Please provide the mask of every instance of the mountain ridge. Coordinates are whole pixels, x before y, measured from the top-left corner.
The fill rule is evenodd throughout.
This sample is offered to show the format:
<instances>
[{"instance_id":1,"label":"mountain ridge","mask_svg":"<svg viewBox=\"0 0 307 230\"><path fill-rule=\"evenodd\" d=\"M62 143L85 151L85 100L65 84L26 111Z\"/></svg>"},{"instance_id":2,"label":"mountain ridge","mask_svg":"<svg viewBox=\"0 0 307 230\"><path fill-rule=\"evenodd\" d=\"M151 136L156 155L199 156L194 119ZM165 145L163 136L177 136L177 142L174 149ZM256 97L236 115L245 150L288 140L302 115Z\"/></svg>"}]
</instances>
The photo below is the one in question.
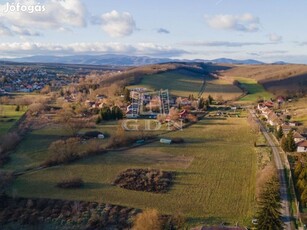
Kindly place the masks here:
<instances>
[{"instance_id":1,"label":"mountain ridge","mask_svg":"<svg viewBox=\"0 0 307 230\"><path fill-rule=\"evenodd\" d=\"M33 56L17 58L12 58L0 59L3 61L21 62L30 63L50 63L73 64L101 65L127 66L139 66L143 65L164 63L173 62L183 62L181 61L190 62L199 62L221 64L240 64L255 65L268 64L257 60L251 59L240 60L225 58L219 58L211 60L199 59L190 60L184 59L158 58L151 57L145 56L134 56L114 54L106 54L102 55L76 55L64 56L42 55ZM281 63L285 64L286 63L281 61L276 63Z\"/></svg>"}]
</instances>

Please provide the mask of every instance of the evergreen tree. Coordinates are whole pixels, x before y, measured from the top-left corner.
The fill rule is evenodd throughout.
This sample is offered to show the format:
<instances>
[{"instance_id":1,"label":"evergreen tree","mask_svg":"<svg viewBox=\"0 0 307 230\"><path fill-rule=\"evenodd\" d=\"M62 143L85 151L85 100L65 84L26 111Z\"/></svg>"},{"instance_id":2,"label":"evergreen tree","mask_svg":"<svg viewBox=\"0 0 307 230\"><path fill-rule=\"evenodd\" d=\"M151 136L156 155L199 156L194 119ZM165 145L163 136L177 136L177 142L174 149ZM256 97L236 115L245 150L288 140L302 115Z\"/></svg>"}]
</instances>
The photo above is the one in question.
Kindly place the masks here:
<instances>
[{"instance_id":1,"label":"evergreen tree","mask_svg":"<svg viewBox=\"0 0 307 230\"><path fill-rule=\"evenodd\" d=\"M281 214L280 210L282 206L280 202L281 198L280 199L279 183L278 178L274 177L268 182L267 182L260 196L259 206L259 210L257 214L258 223L257 228L259 230L272 230L283 229L283 223L281 220Z\"/></svg>"},{"instance_id":2,"label":"evergreen tree","mask_svg":"<svg viewBox=\"0 0 307 230\"><path fill-rule=\"evenodd\" d=\"M130 90L126 88L124 88L124 99L126 102L130 102L131 100L130 94Z\"/></svg>"},{"instance_id":3,"label":"evergreen tree","mask_svg":"<svg viewBox=\"0 0 307 230\"><path fill-rule=\"evenodd\" d=\"M198 104L198 109L203 109L205 106L205 100L202 98L200 98Z\"/></svg>"},{"instance_id":4,"label":"evergreen tree","mask_svg":"<svg viewBox=\"0 0 307 230\"><path fill-rule=\"evenodd\" d=\"M287 146L288 152L294 152L296 149L296 144L293 137L293 131L290 131L287 136Z\"/></svg>"},{"instance_id":5,"label":"evergreen tree","mask_svg":"<svg viewBox=\"0 0 307 230\"><path fill-rule=\"evenodd\" d=\"M110 108L108 107L104 107L101 111L100 115L101 113L101 118L106 121L110 120L112 115L111 112Z\"/></svg>"},{"instance_id":6,"label":"evergreen tree","mask_svg":"<svg viewBox=\"0 0 307 230\"><path fill-rule=\"evenodd\" d=\"M278 126L280 127L275 130L275 135L278 140L280 140L283 136L284 134L281 126Z\"/></svg>"},{"instance_id":7,"label":"evergreen tree","mask_svg":"<svg viewBox=\"0 0 307 230\"><path fill-rule=\"evenodd\" d=\"M112 109L112 119L117 119L115 120L122 119L123 117L123 113L122 111L118 106L114 106Z\"/></svg>"},{"instance_id":8,"label":"evergreen tree","mask_svg":"<svg viewBox=\"0 0 307 230\"><path fill-rule=\"evenodd\" d=\"M287 139L284 135L281 139L281 146L284 151L285 151L289 150L287 148Z\"/></svg>"},{"instance_id":9,"label":"evergreen tree","mask_svg":"<svg viewBox=\"0 0 307 230\"><path fill-rule=\"evenodd\" d=\"M282 137L281 142L281 146L284 151L289 152L294 152L296 149L296 144L293 137L293 133L294 132L290 131L285 138L285 136Z\"/></svg>"},{"instance_id":10,"label":"evergreen tree","mask_svg":"<svg viewBox=\"0 0 307 230\"><path fill-rule=\"evenodd\" d=\"M208 97L208 104L211 105L212 105L213 99L213 98L210 94Z\"/></svg>"},{"instance_id":11,"label":"evergreen tree","mask_svg":"<svg viewBox=\"0 0 307 230\"><path fill-rule=\"evenodd\" d=\"M100 114L96 120L96 124L99 124L101 121L102 120Z\"/></svg>"},{"instance_id":12,"label":"evergreen tree","mask_svg":"<svg viewBox=\"0 0 307 230\"><path fill-rule=\"evenodd\" d=\"M15 109L15 111L18 111L16 112L20 111L20 106L18 104Z\"/></svg>"}]
</instances>

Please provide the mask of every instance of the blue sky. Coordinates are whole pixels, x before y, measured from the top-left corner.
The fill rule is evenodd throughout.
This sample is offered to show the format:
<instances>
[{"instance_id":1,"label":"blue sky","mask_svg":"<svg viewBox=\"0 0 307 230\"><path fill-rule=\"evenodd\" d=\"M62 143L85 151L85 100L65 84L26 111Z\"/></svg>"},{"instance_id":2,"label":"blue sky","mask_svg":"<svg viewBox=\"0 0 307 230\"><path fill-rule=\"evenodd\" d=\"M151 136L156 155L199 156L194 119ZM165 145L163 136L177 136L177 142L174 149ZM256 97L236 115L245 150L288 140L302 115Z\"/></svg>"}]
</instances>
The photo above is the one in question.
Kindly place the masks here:
<instances>
[{"instance_id":1,"label":"blue sky","mask_svg":"<svg viewBox=\"0 0 307 230\"><path fill-rule=\"evenodd\" d=\"M305 0L192 0L187 1L183 0L157 0L153 1L145 0L87 0L47 0L43 1L35 0L0 0L0 57L14 57L34 55L104 54L109 53L190 59L212 59L222 57L241 59L252 58L267 62L272 62L281 60L298 63L307 63L307 16L306 12L307 4Z\"/></svg>"}]
</instances>

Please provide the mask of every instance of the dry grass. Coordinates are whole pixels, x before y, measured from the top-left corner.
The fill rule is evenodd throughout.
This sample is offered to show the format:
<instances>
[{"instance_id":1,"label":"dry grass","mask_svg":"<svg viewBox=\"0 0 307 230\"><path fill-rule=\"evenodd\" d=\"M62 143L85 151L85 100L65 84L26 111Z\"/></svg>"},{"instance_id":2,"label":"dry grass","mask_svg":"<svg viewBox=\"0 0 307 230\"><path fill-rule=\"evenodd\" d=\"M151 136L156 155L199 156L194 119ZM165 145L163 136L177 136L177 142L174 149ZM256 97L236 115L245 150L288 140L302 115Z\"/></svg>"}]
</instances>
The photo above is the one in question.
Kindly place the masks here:
<instances>
[{"instance_id":1,"label":"dry grass","mask_svg":"<svg viewBox=\"0 0 307 230\"><path fill-rule=\"evenodd\" d=\"M292 117L292 120L302 122L303 124L303 126L307 127L307 97L305 97L293 101L291 102L285 102L287 103L283 105L283 108L286 108L290 113Z\"/></svg>"},{"instance_id":2,"label":"dry grass","mask_svg":"<svg viewBox=\"0 0 307 230\"><path fill-rule=\"evenodd\" d=\"M253 144L254 136L244 118L229 118L227 119L206 119L184 130L163 135L164 138L172 138L181 137L185 139L185 144L164 145L157 142L128 151L117 152L113 151L101 156L97 156L76 162L72 164L25 175L18 178L14 184L12 190L19 195L27 197L32 196L68 199L99 201L105 203L117 204L144 209L148 207L158 209L161 214L172 214L176 210L182 212L186 217L217 224L223 221L250 223L250 219L253 215L255 210L254 201L257 160ZM175 171L176 177L171 190L164 194L154 194L123 189L112 185L117 175L128 168L153 168L168 171ZM70 173L82 178L85 186L79 190L61 190L55 187L56 183L65 175Z\"/></svg>"},{"instance_id":3,"label":"dry grass","mask_svg":"<svg viewBox=\"0 0 307 230\"><path fill-rule=\"evenodd\" d=\"M130 88L143 87L147 88L151 90L169 89L171 94L176 96L180 96L187 97L192 94L197 97L203 83L204 78L203 74L190 71L175 70L163 73L144 76L142 80L139 84L131 86ZM206 77L206 87L204 92L203 97L207 97L210 95L214 98L221 98L225 100L232 100L242 95L242 91L238 87L233 85L232 82L227 79L218 79Z\"/></svg>"},{"instance_id":4,"label":"dry grass","mask_svg":"<svg viewBox=\"0 0 307 230\"><path fill-rule=\"evenodd\" d=\"M231 68L220 73L224 76L229 78L236 77L251 78L264 85L264 87L275 94L280 94L285 93L288 91L295 91L307 88L307 81L306 77L307 71L307 65L294 65L287 65L239 65L231 66Z\"/></svg>"},{"instance_id":5,"label":"dry grass","mask_svg":"<svg viewBox=\"0 0 307 230\"><path fill-rule=\"evenodd\" d=\"M254 79L260 82L268 82L274 80L280 80L295 76L296 76L307 73L307 65L237 65L235 66L230 66L233 67L229 69L222 72L224 76L230 76L245 77Z\"/></svg>"}]
</instances>

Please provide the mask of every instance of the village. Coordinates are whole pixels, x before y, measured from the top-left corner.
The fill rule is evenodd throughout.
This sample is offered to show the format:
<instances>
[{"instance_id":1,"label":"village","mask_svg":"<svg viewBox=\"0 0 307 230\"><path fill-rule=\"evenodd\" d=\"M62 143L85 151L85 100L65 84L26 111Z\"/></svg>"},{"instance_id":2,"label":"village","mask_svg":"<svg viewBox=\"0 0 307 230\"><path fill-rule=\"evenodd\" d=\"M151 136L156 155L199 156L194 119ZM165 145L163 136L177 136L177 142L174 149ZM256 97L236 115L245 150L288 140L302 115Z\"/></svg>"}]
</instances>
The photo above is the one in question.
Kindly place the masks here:
<instances>
[{"instance_id":1,"label":"village","mask_svg":"<svg viewBox=\"0 0 307 230\"><path fill-rule=\"evenodd\" d=\"M84 77L96 71L100 72L105 73L113 74L114 72L111 67L105 70L100 67L84 66L79 68L75 67L59 65L44 66L34 65L15 65L6 65L0 66L0 96L18 92L25 93L38 92L44 88L44 87L49 86L55 89L59 89L72 83L77 83L79 79Z\"/></svg>"},{"instance_id":2,"label":"village","mask_svg":"<svg viewBox=\"0 0 307 230\"><path fill-rule=\"evenodd\" d=\"M258 113L260 116L262 121L266 123L268 129L273 132L278 132L279 129L283 135L287 136L292 131L293 138L296 145L296 151L299 153L307 153L307 127L305 127L299 122L292 119L292 114L287 107L286 103L291 103L292 99L287 100L282 96L278 96L274 102L271 100L258 103L257 108Z\"/></svg>"}]
</instances>

